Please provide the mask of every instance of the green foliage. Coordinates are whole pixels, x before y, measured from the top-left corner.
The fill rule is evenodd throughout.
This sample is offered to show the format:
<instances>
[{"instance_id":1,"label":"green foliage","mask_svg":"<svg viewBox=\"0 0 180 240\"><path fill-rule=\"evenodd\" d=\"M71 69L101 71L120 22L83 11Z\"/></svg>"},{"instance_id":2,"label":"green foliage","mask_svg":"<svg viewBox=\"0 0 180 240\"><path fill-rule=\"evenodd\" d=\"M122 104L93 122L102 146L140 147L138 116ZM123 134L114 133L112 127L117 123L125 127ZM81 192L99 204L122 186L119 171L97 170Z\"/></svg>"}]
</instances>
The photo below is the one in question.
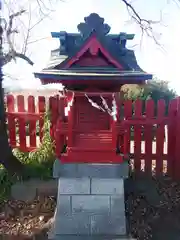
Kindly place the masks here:
<instances>
[{"instance_id":1,"label":"green foliage","mask_svg":"<svg viewBox=\"0 0 180 240\"><path fill-rule=\"evenodd\" d=\"M128 99L132 100L141 99L143 100L152 99L156 102L160 99L164 99L167 105L169 102L169 101L177 96L175 91L169 88L169 83L166 81L161 81L157 79L153 79L153 80L148 81L148 83L143 85L138 85L134 84L132 85L128 84L123 86L122 89L121 89L124 94L124 99Z\"/></svg>"},{"instance_id":2,"label":"green foliage","mask_svg":"<svg viewBox=\"0 0 180 240\"><path fill-rule=\"evenodd\" d=\"M149 99L153 99L155 104L155 116L157 113L157 104L158 100L163 99L165 100L166 106L166 115L168 112L168 107L170 100L171 100L177 96L176 92L173 90L169 88L169 83L166 81L161 81L157 79L153 79L153 80L148 81L148 83L143 85L138 85L134 84L130 85L131 84L124 85L121 89L121 90L123 93L123 99L135 101L135 100L139 99L144 100L142 108L143 106L142 112L145 113L145 101Z\"/></svg>"},{"instance_id":3,"label":"green foliage","mask_svg":"<svg viewBox=\"0 0 180 240\"><path fill-rule=\"evenodd\" d=\"M17 181L17 177L15 176L10 176L5 168L1 168L0 171L0 203L7 198L8 195L9 197L11 187L13 183L13 182Z\"/></svg>"},{"instance_id":4,"label":"green foliage","mask_svg":"<svg viewBox=\"0 0 180 240\"><path fill-rule=\"evenodd\" d=\"M30 178L33 178L48 179L52 177L52 171L53 165L55 158L54 146L55 146L50 136L50 125L49 114L48 112L45 116L44 132L44 136L41 144L39 148L35 151L29 153L25 153L19 150L20 149L15 149L14 148L13 153L25 166L25 170L21 179L17 178L19 177L15 175L14 176L10 176L6 170L1 164L0 166L0 201L2 201L8 197L10 191L11 185L17 181L22 180L26 180Z\"/></svg>"},{"instance_id":5,"label":"green foliage","mask_svg":"<svg viewBox=\"0 0 180 240\"><path fill-rule=\"evenodd\" d=\"M123 93L123 98L126 100L131 100L135 101L137 99L147 100L149 98L148 94L145 93L144 89L144 85L142 86L134 84L130 85L131 84L127 84L122 86L121 90Z\"/></svg>"},{"instance_id":6,"label":"green foliage","mask_svg":"<svg viewBox=\"0 0 180 240\"><path fill-rule=\"evenodd\" d=\"M169 103L169 101L177 96L176 92L172 89L170 89L169 84L167 81L161 81L157 79L154 79L154 80L150 82L145 86L144 91L145 93L149 95L151 99L152 99L156 102L160 99L164 99L167 104Z\"/></svg>"},{"instance_id":7,"label":"green foliage","mask_svg":"<svg viewBox=\"0 0 180 240\"><path fill-rule=\"evenodd\" d=\"M55 159L55 155L54 148L55 147L54 143L51 138L50 133L50 122L48 112L45 116L44 133L43 139L41 144L39 148L36 150L29 153L26 153L22 152L18 149L14 149L13 152L16 157L23 163L26 164L29 174L27 175L33 175L33 177L42 177L43 174L46 178L52 174L48 172L52 169L52 166ZM35 170L36 168L35 172L32 172L34 167Z\"/></svg>"}]
</instances>

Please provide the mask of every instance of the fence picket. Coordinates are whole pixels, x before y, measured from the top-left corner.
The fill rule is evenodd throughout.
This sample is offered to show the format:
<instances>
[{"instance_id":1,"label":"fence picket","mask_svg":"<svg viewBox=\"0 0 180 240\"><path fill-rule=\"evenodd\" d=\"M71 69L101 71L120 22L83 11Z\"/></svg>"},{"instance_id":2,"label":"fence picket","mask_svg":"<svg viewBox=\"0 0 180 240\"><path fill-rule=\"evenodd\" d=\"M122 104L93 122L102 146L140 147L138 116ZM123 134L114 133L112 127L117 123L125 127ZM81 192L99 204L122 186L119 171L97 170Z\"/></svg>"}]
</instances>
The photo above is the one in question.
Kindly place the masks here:
<instances>
[{"instance_id":1,"label":"fence picket","mask_svg":"<svg viewBox=\"0 0 180 240\"><path fill-rule=\"evenodd\" d=\"M165 131L165 126L162 121L160 124L158 124L156 135L156 152L157 156L156 161L156 175L158 175L163 172L163 161L164 149ZM165 101L163 99L158 101L157 112L157 117L159 120L164 118L165 112Z\"/></svg>"},{"instance_id":2,"label":"fence picket","mask_svg":"<svg viewBox=\"0 0 180 240\"><path fill-rule=\"evenodd\" d=\"M150 175L152 172L152 153L153 135L153 119L151 124L144 125L144 134L145 152L145 172L149 173ZM154 101L150 99L146 101L146 109L145 107L146 113L146 119L152 119L154 116Z\"/></svg>"},{"instance_id":3,"label":"fence picket","mask_svg":"<svg viewBox=\"0 0 180 240\"><path fill-rule=\"evenodd\" d=\"M168 111L168 116L169 120L168 125L168 134L167 143L168 141L167 150L167 174L168 176L172 176L173 172L173 164L175 160L175 147L176 131L176 127L177 109L177 99L174 99L170 101Z\"/></svg>"},{"instance_id":4,"label":"fence picket","mask_svg":"<svg viewBox=\"0 0 180 240\"><path fill-rule=\"evenodd\" d=\"M29 119L29 135L30 141L29 139L30 144L30 148L36 148L37 144L36 139L36 120L34 119ZM35 113L35 100L34 96L29 96L28 99L28 112L31 113Z\"/></svg>"},{"instance_id":5,"label":"fence picket","mask_svg":"<svg viewBox=\"0 0 180 240\"><path fill-rule=\"evenodd\" d=\"M17 98L17 102L18 112L20 112L21 113L18 118L19 134L19 142L20 148L22 151L26 151L26 129L25 125L26 123L24 117L20 116L27 111L25 111L24 100L24 96L20 95L18 95Z\"/></svg>"},{"instance_id":6,"label":"fence picket","mask_svg":"<svg viewBox=\"0 0 180 240\"><path fill-rule=\"evenodd\" d=\"M180 139L180 97L178 97L177 102L177 113L176 120L175 125L176 123L176 131L175 148L175 153L174 170L173 175L177 180L180 176L180 145L179 147Z\"/></svg>"},{"instance_id":7,"label":"fence picket","mask_svg":"<svg viewBox=\"0 0 180 240\"><path fill-rule=\"evenodd\" d=\"M124 151L125 153L129 153L131 152L130 150L131 134L131 125L126 125L125 127L124 142ZM132 101L130 100L126 100L128 101L124 101L124 118L127 119L130 117L132 117Z\"/></svg>"},{"instance_id":8,"label":"fence picket","mask_svg":"<svg viewBox=\"0 0 180 240\"><path fill-rule=\"evenodd\" d=\"M50 97L49 102L49 107L51 111L51 130L50 128L51 133L51 137L53 138L55 137L54 135L54 131L53 127L54 127L57 121L58 117L58 99L60 98L56 97Z\"/></svg>"},{"instance_id":9,"label":"fence picket","mask_svg":"<svg viewBox=\"0 0 180 240\"><path fill-rule=\"evenodd\" d=\"M44 132L44 117L41 115L45 113L46 109L45 101L45 97L43 96L39 96L38 99L38 110L40 114L39 123L39 131L40 141L41 143L43 138Z\"/></svg>"},{"instance_id":10,"label":"fence picket","mask_svg":"<svg viewBox=\"0 0 180 240\"><path fill-rule=\"evenodd\" d=\"M15 100L13 95L8 95L6 99L7 107L7 118L8 122L7 127L9 134L9 141L10 145L14 148L16 148L17 144L16 137L16 124L15 120L16 121L14 116L13 115L13 114L15 110Z\"/></svg>"},{"instance_id":11,"label":"fence picket","mask_svg":"<svg viewBox=\"0 0 180 240\"><path fill-rule=\"evenodd\" d=\"M134 156L135 154L134 163L134 167L136 172L140 172L141 170L141 134L142 126L138 124L134 125ZM137 117L137 119L142 116L142 101L140 100L136 100L135 103L135 120Z\"/></svg>"}]
</instances>

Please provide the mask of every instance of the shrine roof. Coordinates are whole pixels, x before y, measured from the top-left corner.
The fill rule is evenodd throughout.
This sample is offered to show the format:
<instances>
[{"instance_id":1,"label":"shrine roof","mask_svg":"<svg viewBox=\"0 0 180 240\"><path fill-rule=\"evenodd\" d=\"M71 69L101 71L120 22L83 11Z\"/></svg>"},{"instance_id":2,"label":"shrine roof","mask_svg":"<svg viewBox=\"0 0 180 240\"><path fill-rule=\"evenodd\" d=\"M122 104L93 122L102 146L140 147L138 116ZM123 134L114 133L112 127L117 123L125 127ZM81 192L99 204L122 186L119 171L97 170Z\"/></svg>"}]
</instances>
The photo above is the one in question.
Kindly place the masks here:
<instances>
[{"instance_id":1,"label":"shrine roof","mask_svg":"<svg viewBox=\"0 0 180 240\"><path fill-rule=\"evenodd\" d=\"M76 69L60 70L55 69L45 70L41 71L41 73L35 73L35 76L46 78L59 79L60 75L62 77L60 78L65 80L65 79L69 80L70 77L76 77L77 79L81 79L81 76L84 80L89 79L98 79L109 80L109 78L113 79L118 77L119 78L123 77L124 81L126 76L128 80L130 76L131 77L137 77L146 80L144 79L149 79L153 76L150 74L139 71L121 71L114 69L109 69L104 70L104 68L100 68L92 69L91 68L87 69L80 69L74 68Z\"/></svg>"},{"instance_id":2,"label":"shrine roof","mask_svg":"<svg viewBox=\"0 0 180 240\"><path fill-rule=\"evenodd\" d=\"M118 34L110 34L106 36L105 37L97 34L96 37L98 40L102 45L112 56L114 58L123 65L124 65L124 69L131 70L144 71L138 66L137 61L133 50L130 50L126 48L126 41L134 38L134 34L131 34L122 33ZM51 34L53 38L58 38L59 36L60 43L60 47L57 49L51 51L51 58L48 64L45 69L50 69L59 65L63 62L65 64L67 60L71 58L85 45L88 38L82 38L82 35L77 33L78 34L62 32L56 33L57 32L52 32ZM125 43L121 43L123 40L124 39Z\"/></svg>"},{"instance_id":3,"label":"shrine roof","mask_svg":"<svg viewBox=\"0 0 180 240\"><path fill-rule=\"evenodd\" d=\"M134 34L128 34L121 32L118 34L109 34L110 29L109 25L104 23L104 19L97 14L93 13L88 16L89 17L84 18L85 22L81 23L77 26L79 33L56 32L52 32L51 34L53 38L58 38L60 42L60 46L56 49L51 51L51 58L47 66L41 71L35 73L35 77L42 78L57 78L57 75L59 80L63 79L67 77L80 77L85 76L93 78L94 76L99 77L104 77L102 76L111 77L115 76L124 77L131 76L141 77L141 79L146 80L152 79L152 75L147 73L142 70L138 64L133 50L127 49L126 44L127 40L131 40L134 39ZM86 52L99 51L101 51L106 58L110 63L109 65L105 66L88 65L84 66L79 66L77 63ZM92 57L98 53L92 53Z\"/></svg>"}]
</instances>

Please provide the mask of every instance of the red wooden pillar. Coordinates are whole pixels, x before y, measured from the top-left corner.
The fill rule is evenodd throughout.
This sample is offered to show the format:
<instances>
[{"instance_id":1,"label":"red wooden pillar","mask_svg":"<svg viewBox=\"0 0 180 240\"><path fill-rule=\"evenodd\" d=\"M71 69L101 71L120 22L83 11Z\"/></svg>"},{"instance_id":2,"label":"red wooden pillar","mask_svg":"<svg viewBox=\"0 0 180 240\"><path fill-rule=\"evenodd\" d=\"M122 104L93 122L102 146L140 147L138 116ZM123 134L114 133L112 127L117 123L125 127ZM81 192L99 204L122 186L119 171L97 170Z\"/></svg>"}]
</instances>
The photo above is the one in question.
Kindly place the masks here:
<instances>
[{"instance_id":1,"label":"red wooden pillar","mask_svg":"<svg viewBox=\"0 0 180 240\"><path fill-rule=\"evenodd\" d=\"M55 137L56 125L58 117L58 102L59 98L57 96L55 97L50 97L49 102L49 107L51 114L51 123L50 132L51 136L53 139L53 141Z\"/></svg>"},{"instance_id":2,"label":"red wooden pillar","mask_svg":"<svg viewBox=\"0 0 180 240\"><path fill-rule=\"evenodd\" d=\"M115 122L114 118L112 122L111 121L112 131L112 148L116 150L117 146L118 135L117 128L117 127L120 121L120 99L119 99L117 94L115 94L115 100L117 108L117 113L116 115L117 119Z\"/></svg>"},{"instance_id":3,"label":"red wooden pillar","mask_svg":"<svg viewBox=\"0 0 180 240\"><path fill-rule=\"evenodd\" d=\"M64 108L65 110L65 104L64 97L60 97L59 99L58 97L57 109L56 109L57 114L56 121L54 125L54 134L56 145L56 155L59 159L60 157L62 152L63 146L64 148L65 141L64 128L63 130L64 125L63 125L65 117L65 113Z\"/></svg>"},{"instance_id":4,"label":"red wooden pillar","mask_svg":"<svg viewBox=\"0 0 180 240\"><path fill-rule=\"evenodd\" d=\"M70 110L68 112L68 136L67 143L67 147L70 148L73 146L73 124L74 110L74 106L75 96L73 95L71 96L67 96L67 101L70 102L73 98L73 102L71 107L70 105Z\"/></svg>"},{"instance_id":5,"label":"red wooden pillar","mask_svg":"<svg viewBox=\"0 0 180 240\"><path fill-rule=\"evenodd\" d=\"M177 100L177 110L176 121L176 125L175 123L176 127L174 129L176 138L175 141L175 146L174 163L174 174L173 174L176 179L179 179L180 177L180 97L178 97Z\"/></svg>"}]
</instances>

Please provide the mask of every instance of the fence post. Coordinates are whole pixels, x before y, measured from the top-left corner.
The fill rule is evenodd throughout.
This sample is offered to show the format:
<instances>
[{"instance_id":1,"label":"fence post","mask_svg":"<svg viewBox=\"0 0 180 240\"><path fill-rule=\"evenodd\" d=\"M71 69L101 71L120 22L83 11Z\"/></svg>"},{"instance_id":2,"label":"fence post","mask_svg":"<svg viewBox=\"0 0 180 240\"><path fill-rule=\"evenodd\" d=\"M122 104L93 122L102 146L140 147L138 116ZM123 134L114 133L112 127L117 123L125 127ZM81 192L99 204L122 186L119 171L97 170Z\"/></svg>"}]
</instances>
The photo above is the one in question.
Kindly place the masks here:
<instances>
[{"instance_id":1,"label":"fence post","mask_svg":"<svg viewBox=\"0 0 180 240\"><path fill-rule=\"evenodd\" d=\"M167 172L168 176L174 177L174 172L175 154L175 150L176 132L176 128L177 110L177 100L179 99L174 99L170 101L168 109L168 123L167 128L168 128L167 132L168 134L167 141Z\"/></svg>"},{"instance_id":2,"label":"fence post","mask_svg":"<svg viewBox=\"0 0 180 240\"><path fill-rule=\"evenodd\" d=\"M173 136L176 136L175 142L175 146L174 161L174 174L173 174L175 178L176 179L180 179L180 97L178 97L177 100L177 109L176 120L175 129L174 127L175 135Z\"/></svg>"}]
</instances>

